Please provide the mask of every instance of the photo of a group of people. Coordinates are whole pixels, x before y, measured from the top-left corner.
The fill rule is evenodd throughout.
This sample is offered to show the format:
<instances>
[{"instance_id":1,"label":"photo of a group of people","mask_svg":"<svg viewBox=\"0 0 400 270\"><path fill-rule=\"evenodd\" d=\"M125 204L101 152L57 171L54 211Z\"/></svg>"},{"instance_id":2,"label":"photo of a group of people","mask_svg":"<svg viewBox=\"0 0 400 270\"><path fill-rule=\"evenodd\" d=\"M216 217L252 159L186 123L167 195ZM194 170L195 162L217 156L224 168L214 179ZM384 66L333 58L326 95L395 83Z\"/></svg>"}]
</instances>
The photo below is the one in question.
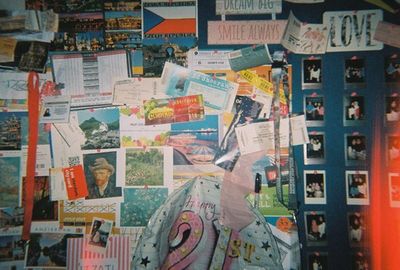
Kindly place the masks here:
<instances>
[{"instance_id":1,"label":"photo of a group of people","mask_svg":"<svg viewBox=\"0 0 400 270\"><path fill-rule=\"evenodd\" d=\"M400 58L396 55L392 55L385 58L384 72L385 76L385 80L386 84L395 86L400 84Z\"/></svg>"},{"instance_id":2,"label":"photo of a group of people","mask_svg":"<svg viewBox=\"0 0 400 270\"><path fill-rule=\"evenodd\" d=\"M385 110L386 118L386 122L395 123L399 121L400 119L400 96L396 95L392 96L390 96L386 97L385 104Z\"/></svg>"},{"instance_id":3,"label":"photo of a group of people","mask_svg":"<svg viewBox=\"0 0 400 270\"><path fill-rule=\"evenodd\" d=\"M347 125L353 125L360 124L363 122L361 121L365 119L365 109L364 98L365 97L354 94L352 94L352 95L344 97L344 124Z\"/></svg>"},{"instance_id":4,"label":"photo of a group of people","mask_svg":"<svg viewBox=\"0 0 400 270\"><path fill-rule=\"evenodd\" d=\"M347 204L352 205L365 205L369 204L369 190L368 171L352 171L348 170L346 173L346 184L347 200Z\"/></svg>"},{"instance_id":5,"label":"photo of a group of people","mask_svg":"<svg viewBox=\"0 0 400 270\"><path fill-rule=\"evenodd\" d=\"M387 165L390 167L395 168L399 168L400 164L400 136L398 135L391 134L387 136Z\"/></svg>"},{"instance_id":6,"label":"photo of a group of people","mask_svg":"<svg viewBox=\"0 0 400 270\"><path fill-rule=\"evenodd\" d=\"M345 88L361 88L365 86L365 63L364 59L356 57L352 57L348 59L345 59L345 77L344 75L345 83Z\"/></svg>"},{"instance_id":7,"label":"photo of a group of people","mask_svg":"<svg viewBox=\"0 0 400 270\"><path fill-rule=\"evenodd\" d=\"M322 84L322 62L321 58L317 57L309 57L311 58L303 59L302 66L303 73L302 74L303 78L302 79L302 88L305 89L316 89L321 88Z\"/></svg>"},{"instance_id":8,"label":"photo of a group of people","mask_svg":"<svg viewBox=\"0 0 400 270\"><path fill-rule=\"evenodd\" d=\"M323 211L312 211L310 212L305 212L304 211L307 236L307 243L309 246L313 246L326 245L327 241L326 224L326 213Z\"/></svg>"},{"instance_id":9,"label":"photo of a group of people","mask_svg":"<svg viewBox=\"0 0 400 270\"><path fill-rule=\"evenodd\" d=\"M325 162L325 136L324 132L311 131L308 135L309 137L309 143L304 145L304 163L308 165L311 164L321 164Z\"/></svg>"},{"instance_id":10,"label":"photo of a group of people","mask_svg":"<svg viewBox=\"0 0 400 270\"><path fill-rule=\"evenodd\" d=\"M305 170L304 173L304 177L305 199L305 203L308 204L326 204L325 171L323 170L314 171L310 170Z\"/></svg>"},{"instance_id":11,"label":"photo of a group of people","mask_svg":"<svg viewBox=\"0 0 400 270\"><path fill-rule=\"evenodd\" d=\"M328 269L328 254L325 252L313 252L315 253L310 253L308 256L308 270L323 270Z\"/></svg>"},{"instance_id":12,"label":"photo of a group of people","mask_svg":"<svg viewBox=\"0 0 400 270\"><path fill-rule=\"evenodd\" d=\"M304 109L305 113L306 123L309 126L319 126L323 124L325 111L324 113L324 100L323 96L312 95L310 96L306 96L304 102Z\"/></svg>"},{"instance_id":13,"label":"photo of a group of people","mask_svg":"<svg viewBox=\"0 0 400 270\"><path fill-rule=\"evenodd\" d=\"M362 164L366 161L367 157L366 144L366 136L359 134L352 134L350 135L346 134L345 136L346 154L346 161L347 165L353 165Z\"/></svg>"},{"instance_id":14,"label":"photo of a group of people","mask_svg":"<svg viewBox=\"0 0 400 270\"><path fill-rule=\"evenodd\" d=\"M349 240L350 246L360 246L366 244L368 234L366 230L367 230L366 220L363 213L361 212L351 212L349 213L348 214L348 226Z\"/></svg>"}]
</instances>

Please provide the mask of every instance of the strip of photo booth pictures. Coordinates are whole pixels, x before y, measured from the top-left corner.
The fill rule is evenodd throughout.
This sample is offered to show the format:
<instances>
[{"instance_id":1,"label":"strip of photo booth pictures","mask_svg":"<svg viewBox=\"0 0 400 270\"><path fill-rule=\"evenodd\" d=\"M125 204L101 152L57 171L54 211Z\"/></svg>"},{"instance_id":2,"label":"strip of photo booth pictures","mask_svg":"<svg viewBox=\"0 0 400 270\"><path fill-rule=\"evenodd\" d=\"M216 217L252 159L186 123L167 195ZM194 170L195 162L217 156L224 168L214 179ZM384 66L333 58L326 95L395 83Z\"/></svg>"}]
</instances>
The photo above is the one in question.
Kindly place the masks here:
<instances>
[{"instance_id":1,"label":"strip of photo booth pictures","mask_svg":"<svg viewBox=\"0 0 400 270\"><path fill-rule=\"evenodd\" d=\"M396 172L390 172L388 173L389 183L389 189L390 207L400 208L400 173Z\"/></svg>"},{"instance_id":2,"label":"strip of photo booth pictures","mask_svg":"<svg viewBox=\"0 0 400 270\"><path fill-rule=\"evenodd\" d=\"M326 204L326 177L325 170L304 170L304 191L305 189L304 196L305 204Z\"/></svg>"},{"instance_id":3,"label":"strip of photo booth pictures","mask_svg":"<svg viewBox=\"0 0 400 270\"><path fill-rule=\"evenodd\" d=\"M321 89L322 87L322 59L319 57L310 57L302 60L302 89Z\"/></svg>"},{"instance_id":4,"label":"strip of photo booth pictures","mask_svg":"<svg viewBox=\"0 0 400 270\"><path fill-rule=\"evenodd\" d=\"M369 182L368 171L362 171L346 170L345 173L346 195L346 201L348 205L369 205L370 200L369 189Z\"/></svg>"},{"instance_id":5,"label":"strip of photo booth pictures","mask_svg":"<svg viewBox=\"0 0 400 270\"><path fill-rule=\"evenodd\" d=\"M390 96L386 96L385 99L385 121L387 125L392 124L398 123L400 119L400 96L396 93Z\"/></svg>"},{"instance_id":6,"label":"strip of photo booth pictures","mask_svg":"<svg viewBox=\"0 0 400 270\"><path fill-rule=\"evenodd\" d=\"M357 132L353 132L352 134L345 134L344 137L345 142L344 143L344 149L346 165L350 166L355 165L365 165L367 160L367 150L366 148L367 144L367 140L366 136Z\"/></svg>"},{"instance_id":7,"label":"strip of photo booth pictures","mask_svg":"<svg viewBox=\"0 0 400 270\"><path fill-rule=\"evenodd\" d=\"M366 109L364 96L361 96L354 92L349 95L345 95L343 99L343 122L345 126L361 125L366 122L364 120L367 118L365 117Z\"/></svg>"},{"instance_id":8,"label":"strip of photo booth pictures","mask_svg":"<svg viewBox=\"0 0 400 270\"><path fill-rule=\"evenodd\" d=\"M400 58L397 54L393 54L393 55L385 57L384 68L385 82L387 87L390 88L398 88L400 85Z\"/></svg>"},{"instance_id":9,"label":"strip of photo booth pictures","mask_svg":"<svg viewBox=\"0 0 400 270\"><path fill-rule=\"evenodd\" d=\"M307 270L324 270L328 269L328 253L326 252L309 252L307 256Z\"/></svg>"},{"instance_id":10,"label":"strip of photo booth pictures","mask_svg":"<svg viewBox=\"0 0 400 270\"><path fill-rule=\"evenodd\" d=\"M351 254L351 269L358 270L363 270L372 269L370 268L371 264L370 261L370 257L368 253L367 254L364 250L362 251L353 251Z\"/></svg>"},{"instance_id":11,"label":"strip of photo booth pictures","mask_svg":"<svg viewBox=\"0 0 400 270\"><path fill-rule=\"evenodd\" d=\"M304 213L305 223L307 246L323 246L327 245L327 235L326 230L327 222L326 215L325 211L305 211Z\"/></svg>"},{"instance_id":12,"label":"strip of photo booth pictures","mask_svg":"<svg viewBox=\"0 0 400 270\"><path fill-rule=\"evenodd\" d=\"M345 59L344 64L344 88L346 89L365 88L366 86L366 81L365 60L362 58L358 58L360 57L353 56L353 57Z\"/></svg>"},{"instance_id":13,"label":"strip of photo booth pictures","mask_svg":"<svg viewBox=\"0 0 400 270\"><path fill-rule=\"evenodd\" d=\"M323 126L324 124L324 116L325 114L324 109L325 111L324 104L324 97L315 93L312 93L314 94L308 96L304 96L304 113L307 127L308 126Z\"/></svg>"},{"instance_id":14,"label":"strip of photo booth pictures","mask_svg":"<svg viewBox=\"0 0 400 270\"><path fill-rule=\"evenodd\" d=\"M368 230L367 219L364 214L364 213L360 211L361 212L348 212L347 216L348 226L348 234L349 244L351 247L355 247L366 246L368 239L368 234L369 236Z\"/></svg>"},{"instance_id":15,"label":"strip of photo booth pictures","mask_svg":"<svg viewBox=\"0 0 400 270\"><path fill-rule=\"evenodd\" d=\"M386 156L387 166L394 169L396 168L400 168L400 135L396 134L388 134L386 137Z\"/></svg>"},{"instance_id":16,"label":"strip of photo booth pictures","mask_svg":"<svg viewBox=\"0 0 400 270\"><path fill-rule=\"evenodd\" d=\"M309 139L309 143L303 145L304 153L304 163L305 165L316 164L322 164L326 162L325 132L315 131L309 131L308 134Z\"/></svg>"}]
</instances>

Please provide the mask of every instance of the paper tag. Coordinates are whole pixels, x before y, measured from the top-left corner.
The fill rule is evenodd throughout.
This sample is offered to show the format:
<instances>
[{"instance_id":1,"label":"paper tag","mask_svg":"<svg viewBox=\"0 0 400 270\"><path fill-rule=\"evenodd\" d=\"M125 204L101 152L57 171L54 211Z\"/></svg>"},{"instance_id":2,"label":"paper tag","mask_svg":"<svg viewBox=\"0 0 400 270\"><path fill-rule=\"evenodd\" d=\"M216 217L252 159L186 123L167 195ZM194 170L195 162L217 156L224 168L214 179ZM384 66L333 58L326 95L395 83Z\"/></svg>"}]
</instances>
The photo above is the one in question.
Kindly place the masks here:
<instances>
[{"instance_id":1,"label":"paper tag","mask_svg":"<svg viewBox=\"0 0 400 270\"><path fill-rule=\"evenodd\" d=\"M40 115L40 123L69 123L70 108L70 104L71 100L70 96L45 96L42 101L42 105Z\"/></svg>"},{"instance_id":2,"label":"paper tag","mask_svg":"<svg viewBox=\"0 0 400 270\"><path fill-rule=\"evenodd\" d=\"M305 117L304 115L298 115L300 116L291 117L290 119L291 123L292 141L292 145L298 145L305 144L309 143L309 139L306 126Z\"/></svg>"},{"instance_id":3,"label":"paper tag","mask_svg":"<svg viewBox=\"0 0 400 270\"><path fill-rule=\"evenodd\" d=\"M267 122L263 122L250 124L245 126L237 127L235 129L236 134L238 141L240 152L243 155L256 152L258 151L265 150L269 151L274 149L274 128L272 120Z\"/></svg>"},{"instance_id":4,"label":"paper tag","mask_svg":"<svg viewBox=\"0 0 400 270\"><path fill-rule=\"evenodd\" d=\"M269 52L267 44L261 44L254 47L248 47L237 50L230 52L228 56L231 69L235 71L238 71L266 64L272 63L272 59Z\"/></svg>"},{"instance_id":5,"label":"paper tag","mask_svg":"<svg viewBox=\"0 0 400 270\"><path fill-rule=\"evenodd\" d=\"M63 168L64 179L67 192L69 201L70 200L75 200L77 199L86 197L88 195L88 191L82 165L79 165L67 168Z\"/></svg>"}]
</instances>

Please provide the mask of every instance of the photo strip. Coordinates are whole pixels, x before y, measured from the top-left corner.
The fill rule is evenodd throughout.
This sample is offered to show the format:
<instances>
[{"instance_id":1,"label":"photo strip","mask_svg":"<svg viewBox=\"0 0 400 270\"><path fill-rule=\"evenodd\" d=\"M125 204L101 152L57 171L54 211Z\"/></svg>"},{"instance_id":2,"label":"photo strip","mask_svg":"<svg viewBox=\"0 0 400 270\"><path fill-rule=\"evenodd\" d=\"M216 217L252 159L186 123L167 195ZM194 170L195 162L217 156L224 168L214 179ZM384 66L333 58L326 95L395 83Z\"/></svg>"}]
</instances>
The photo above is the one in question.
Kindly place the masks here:
<instances>
[{"instance_id":1,"label":"photo strip","mask_svg":"<svg viewBox=\"0 0 400 270\"><path fill-rule=\"evenodd\" d=\"M323 126L324 122L324 97L318 95L314 93L313 95L307 96L304 97L304 112L307 126Z\"/></svg>"},{"instance_id":2,"label":"photo strip","mask_svg":"<svg viewBox=\"0 0 400 270\"><path fill-rule=\"evenodd\" d=\"M325 134L324 132L316 131L311 131L308 133L309 139L309 143L303 145L304 153L304 164L308 165L313 164L321 164L325 163Z\"/></svg>"},{"instance_id":3,"label":"photo strip","mask_svg":"<svg viewBox=\"0 0 400 270\"><path fill-rule=\"evenodd\" d=\"M369 193L369 188L368 171L352 171L348 170L345 172L346 182L346 200L348 205L369 205L370 198Z\"/></svg>"},{"instance_id":4,"label":"photo strip","mask_svg":"<svg viewBox=\"0 0 400 270\"><path fill-rule=\"evenodd\" d=\"M400 173L395 173L391 172L388 174L389 180L389 189L390 207L400 208Z\"/></svg>"},{"instance_id":5,"label":"photo strip","mask_svg":"<svg viewBox=\"0 0 400 270\"><path fill-rule=\"evenodd\" d=\"M321 89L322 87L322 61L320 57L309 57L311 58L303 59L302 64L302 89Z\"/></svg>"},{"instance_id":6,"label":"photo strip","mask_svg":"<svg viewBox=\"0 0 400 270\"><path fill-rule=\"evenodd\" d=\"M357 132L355 132L351 134L345 134L345 155L346 165L364 165L367 159L367 155L366 144L367 143L366 136L362 135Z\"/></svg>"},{"instance_id":7,"label":"photo strip","mask_svg":"<svg viewBox=\"0 0 400 270\"><path fill-rule=\"evenodd\" d=\"M305 200L305 204L326 204L326 177L325 170L304 170L304 180Z\"/></svg>"},{"instance_id":8,"label":"photo strip","mask_svg":"<svg viewBox=\"0 0 400 270\"><path fill-rule=\"evenodd\" d=\"M327 244L326 223L326 213L323 211L306 211L304 212L305 220L305 224L307 235L307 245L310 246L322 246Z\"/></svg>"},{"instance_id":9,"label":"photo strip","mask_svg":"<svg viewBox=\"0 0 400 270\"><path fill-rule=\"evenodd\" d=\"M366 84L365 75L365 63L364 59L353 56L353 57L346 59L345 60L345 66L344 83L345 89L364 88L365 88Z\"/></svg>"},{"instance_id":10,"label":"photo strip","mask_svg":"<svg viewBox=\"0 0 400 270\"><path fill-rule=\"evenodd\" d=\"M363 123L364 123L365 117L365 105L364 96L360 96L355 93L350 94L352 95L346 96L344 98L344 125L346 126L355 125L359 125Z\"/></svg>"}]
</instances>

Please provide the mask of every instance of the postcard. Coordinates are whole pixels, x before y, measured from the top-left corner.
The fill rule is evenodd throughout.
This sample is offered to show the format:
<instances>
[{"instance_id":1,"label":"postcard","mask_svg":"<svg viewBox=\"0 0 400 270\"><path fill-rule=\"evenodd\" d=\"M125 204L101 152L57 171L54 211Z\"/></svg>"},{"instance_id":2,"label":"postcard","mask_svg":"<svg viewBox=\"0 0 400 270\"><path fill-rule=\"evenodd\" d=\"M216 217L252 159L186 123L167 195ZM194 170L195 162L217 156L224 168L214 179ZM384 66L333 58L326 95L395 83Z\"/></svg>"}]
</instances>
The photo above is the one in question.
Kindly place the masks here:
<instances>
[{"instance_id":1,"label":"postcard","mask_svg":"<svg viewBox=\"0 0 400 270\"><path fill-rule=\"evenodd\" d=\"M237 84L209 76L205 74L187 69L171 63L166 62L161 78L161 84L164 89L166 94L173 97L178 97L190 95L197 95L202 94L204 99L205 106L211 109L221 111L231 111L235 98L238 87Z\"/></svg>"},{"instance_id":2,"label":"postcard","mask_svg":"<svg viewBox=\"0 0 400 270\"><path fill-rule=\"evenodd\" d=\"M199 50L198 48L190 49L187 55L188 69L199 71L202 70L226 70L230 69L230 66L228 56L229 51L225 50Z\"/></svg>"},{"instance_id":3,"label":"postcard","mask_svg":"<svg viewBox=\"0 0 400 270\"><path fill-rule=\"evenodd\" d=\"M142 106L144 101L153 98L166 98L167 96L162 91L160 87L160 79L156 78L125 78L127 79L116 80L114 84L113 99L113 104L116 105Z\"/></svg>"},{"instance_id":4,"label":"postcard","mask_svg":"<svg viewBox=\"0 0 400 270\"><path fill-rule=\"evenodd\" d=\"M389 190L390 206L393 207L400 207L400 173L397 173L391 172L388 174L389 182Z\"/></svg>"},{"instance_id":5,"label":"postcard","mask_svg":"<svg viewBox=\"0 0 400 270\"><path fill-rule=\"evenodd\" d=\"M51 58L54 78L56 83L63 86L61 89L61 94L67 96L71 96L71 107L88 106L93 106L103 104L112 104L113 78L123 77L124 78L128 77L128 68L126 52L122 50L114 50L116 51L86 54L68 54L52 55Z\"/></svg>"},{"instance_id":6,"label":"postcard","mask_svg":"<svg viewBox=\"0 0 400 270\"><path fill-rule=\"evenodd\" d=\"M120 119L121 147L134 147L157 146L161 146L166 145L169 134L171 128L171 124L149 125L145 125L144 110L143 106L138 107L120 107Z\"/></svg>"},{"instance_id":7,"label":"postcard","mask_svg":"<svg viewBox=\"0 0 400 270\"><path fill-rule=\"evenodd\" d=\"M297 3L306 4L321 3L325 2L325 0L285 0L286 2Z\"/></svg>"},{"instance_id":8,"label":"postcard","mask_svg":"<svg viewBox=\"0 0 400 270\"><path fill-rule=\"evenodd\" d=\"M258 66L262 65L271 64L272 60L267 44L259 44L259 45L248 47L233 51L228 54L229 61L231 69L237 72L238 71Z\"/></svg>"},{"instance_id":9,"label":"postcard","mask_svg":"<svg viewBox=\"0 0 400 270\"><path fill-rule=\"evenodd\" d=\"M348 205L369 205L370 198L369 193L369 188L368 171L354 171L346 170L345 175L346 191L347 197L346 195L346 200Z\"/></svg>"},{"instance_id":10,"label":"postcard","mask_svg":"<svg viewBox=\"0 0 400 270\"><path fill-rule=\"evenodd\" d=\"M78 118L79 126L85 135L85 142L81 146L81 150L96 149L120 148L119 117L119 108L102 108L100 109L91 109L81 110L77 112Z\"/></svg>"},{"instance_id":11,"label":"postcard","mask_svg":"<svg viewBox=\"0 0 400 270\"><path fill-rule=\"evenodd\" d=\"M117 213L118 218L117 221L117 227L142 227L147 225L150 218L157 209L164 203L168 196L168 188L124 188L124 201L120 205L119 210Z\"/></svg>"},{"instance_id":12,"label":"postcard","mask_svg":"<svg viewBox=\"0 0 400 270\"><path fill-rule=\"evenodd\" d=\"M176 190L187 182L193 179L198 176L203 176L212 177L221 181L222 182L225 171L221 168L212 164L206 164L201 166L193 165L174 165L173 172L173 190Z\"/></svg>"},{"instance_id":13,"label":"postcard","mask_svg":"<svg viewBox=\"0 0 400 270\"><path fill-rule=\"evenodd\" d=\"M103 9L106 11L112 11L131 10L140 11L141 9L141 0L129 0L131 1L120 0L114 1L116 0L104 0L104 4Z\"/></svg>"},{"instance_id":14,"label":"postcard","mask_svg":"<svg viewBox=\"0 0 400 270\"><path fill-rule=\"evenodd\" d=\"M125 165L125 181L119 181L118 184L125 187L146 187L161 186L168 187L172 190L172 183L171 183L173 167L173 147L148 147L144 148L125 148L120 162Z\"/></svg>"},{"instance_id":15,"label":"postcard","mask_svg":"<svg viewBox=\"0 0 400 270\"><path fill-rule=\"evenodd\" d=\"M103 51L105 48L105 44L103 31L89 31L84 32L58 32L54 33L54 37L51 41L50 47L52 51L73 52L88 52L86 53Z\"/></svg>"},{"instance_id":16,"label":"postcard","mask_svg":"<svg viewBox=\"0 0 400 270\"><path fill-rule=\"evenodd\" d=\"M83 28L87 31L101 31L104 27L104 18L102 12L92 12L90 13L64 13L59 15L59 32L81 32Z\"/></svg>"},{"instance_id":17,"label":"postcard","mask_svg":"<svg viewBox=\"0 0 400 270\"><path fill-rule=\"evenodd\" d=\"M230 1L224 0L216 0L216 15L228 15L251 14L261 14L282 13L282 0L272 1L269 2L265 1L259 1L253 0L245 2Z\"/></svg>"},{"instance_id":18,"label":"postcard","mask_svg":"<svg viewBox=\"0 0 400 270\"><path fill-rule=\"evenodd\" d=\"M33 192L34 198L33 202L32 221L45 221L47 222L52 221L58 221L58 202L54 202L50 200L50 181L49 176L34 176L34 187ZM21 205L26 205L25 198L25 193L24 195L25 189L26 177L22 177L22 194Z\"/></svg>"},{"instance_id":19,"label":"postcard","mask_svg":"<svg viewBox=\"0 0 400 270\"><path fill-rule=\"evenodd\" d=\"M141 30L111 30L105 32L105 48L108 49L130 49L141 48L142 46L142 39Z\"/></svg>"},{"instance_id":20,"label":"postcard","mask_svg":"<svg viewBox=\"0 0 400 270\"><path fill-rule=\"evenodd\" d=\"M70 102L71 98L67 96L48 96L43 98L42 103L42 107L40 113L40 123L65 123L69 122Z\"/></svg>"},{"instance_id":21,"label":"postcard","mask_svg":"<svg viewBox=\"0 0 400 270\"><path fill-rule=\"evenodd\" d=\"M326 25L322 24L312 24L304 23L300 21L296 18L292 12L291 12L289 16L288 22L286 26L285 32L282 38L282 45L287 49L295 53L300 54L324 54L326 50L327 43L328 37L328 30Z\"/></svg>"},{"instance_id":22,"label":"postcard","mask_svg":"<svg viewBox=\"0 0 400 270\"><path fill-rule=\"evenodd\" d=\"M23 118L25 118L27 114L22 112L0 112L0 126L2 127L0 131L0 151L11 150L21 150L22 139L23 133L22 129L24 128L24 122Z\"/></svg>"},{"instance_id":23,"label":"postcard","mask_svg":"<svg viewBox=\"0 0 400 270\"><path fill-rule=\"evenodd\" d=\"M387 45L389 45L395 47L400 48L400 38L399 40L400 33L400 29L399 25L394 24L383 21L379 21L377 25L377 27L373 37L374 40L382 42Z\"/></svg>"},{"instance_id":24,"label":"postcard","mask_svg":"<svg viewBox=\"0 0 400 270\"><path fill-rule=\"evenodd\" d=\"M24 218L24 208L22 207L7 207L5 208L1 208L0 211L0 236L7 235L12 235L16 234L21 236L22 234L22 229Z\"/></svg>"},{"instance_id":25,"label":"postcard","mask_svg":"<svg viewBox=\"0 0 400 270\"><path fill-rule=\"evenodd\" d=\"M14 51L16 47L17 43L17 40L13 38L9 37L0 37L1 44L0 45L0 63L5 62L13 62L14 60Z\"/></svg>"},{"instance_id":26,"label":"postcard","mask_svg":"<svg viewBox=\"0 0 400 270\"><path fill-rule=\"evenodd\" d=\"M88 2L84 0L69 0L65 1L61 0L26 0L26 9L37 9L39 6L46 10L51 9L58 13L81 12L90 12L101 11L104 3L92 2Z\"/></svg>"},{"instance_id":27,"label":"postcard","mask_svg":"<svg viewBox=\"0 0 400 270\"><path fill-rule=\"evenodd\" d=\"M222 121L219 115L206 115L204 119L199 121L194 122L180 123L172 124L167 143L167 145L172 146L174 153L173 158L174 166L179 165L199 165L212 164L212 162L218 149L219 143L222 139Z\"/></svg>"},{"instance_id":28,"label":"postcard","mask_svg":"<svg viewBox=\"0 0 400 270\"><path fill-rule=\"evenodd\" d=\"M191 95L179 97L160 99L150 99L143 102L144 107L145 125L152 125L172 123L185 122L192 121L196 121L204 119L204 103L202 95Z\"/></svg>"},{"instance_id":29,"label":"postcard","mask_svg":"<svg viewBox=\"0 0 400 270\"><path fill-rule=\"evenodd\" d=\"M36 268L49 269L54 267L59 268L66 269L67 249L67 239L74 238L82 238L83 234L60 232L35 232L31 234L29 243L27 246L25 254L25 267L30 268Z\"/></svg>"},{"instance_id":30,"label":"postcard","mask_svg":"<svg viewBox=\"0 0 400 270\"><path fill-rule=\"evenodd\" d=\"M88 242L87 249L92 252L104 254L107 250L109 240L114 222L113 220L107 220L102 218L94 217L93 218L92 224L91 228L90 233L88 236L89 241Z\"/></svg>"},{"instance_id":31,"label":"postcard","mask_svg":"<svg viewBox=\"0 0 400 270\"><path fill-rule=\"evenodd\" d=\"M190 36L186 37L144 38L143 41L142 57L143 65L143 77L160 77L163 71L164 65L166 63L173 63L180 66L185 67L187 66L187 54L189 50L197 46L197 41L195 37Z\"/></svg>"},{"instance_id":32,"label":"postcard","mask_svg":"<svg viewBox=\"0 0 400 270\"><path fill-rule=\"evenodd\" d=\"M121 179L122 175L122 171L124 167L119 160L120 156L118 153L120 149L109 149L107 150L86 150L83 154L83 163L86 182L89 194L86 198L85 203L90 204L110 203L113 202L121 201L122 192L122 188L118 187L118 183L117 179Z\"/></svg>"},{"instance_id":33,"label":"postcard","mask_svg":"<svg viewBox=\"0 0 400 270\"><path fill-rule=\"evenodd\" d=\"M5 270L20 269L24 269L25 250L24 246L24 242L21 238L21 234L15 234L11 235L0 235L0 245L4 252L3 253L0 258L0 268Z\"/></svg>"},{"instance_id":34,"label":"postcard","mask_svg":"<svg viewBox=\"0 0 400 270\"><path fill-rule=\"evenodd\" d=\"M67 242L67 269L71 270L92 269L108 269L129 270L130 268L131 253L132 245L129 236L109 236L108 241L108 246L104 254L99 255L98 253L89 250L89 240L84 238L70 238Z\"/></svg>"},{"instance_id":35,"label":"postcard","mask_svg":"<svg viewBox=\"0 0 400 270\"><path fill-rule=\"evenodd\" d=\"M305 204L326 204L327 197L326 188L326 175L325 170L304 170L304 187L305 193L304 198Z\"/></svg>"},{"instance_id":36,"label":"postcard","mask_svg":"<svg viewBox=\"0 0 400 270\"><path fill-rule=\"evenodd\" d=\"M2 176L2 181L0 181L0 188L2 191L2 195L0 199L0 208L12 207L16 207L20 205L20 182L22 170L21 158L20 154L13 152L15 153L3 154L0 157L0 169Z\"/></svg>"},{"instance_id":37,"label":"postcard","mask_svg":"<svg viewBox=\"0 0 400 270\"><path fill-rule=\"evenodd\" d=\"M195 1L187 0L178 0L174 1L164 0L144 0L142 4L143 8L143 34L144 38L175 37L186 37L190 36L194 37L197 36L197 6Z\"/></svg>"}]
</instances>

